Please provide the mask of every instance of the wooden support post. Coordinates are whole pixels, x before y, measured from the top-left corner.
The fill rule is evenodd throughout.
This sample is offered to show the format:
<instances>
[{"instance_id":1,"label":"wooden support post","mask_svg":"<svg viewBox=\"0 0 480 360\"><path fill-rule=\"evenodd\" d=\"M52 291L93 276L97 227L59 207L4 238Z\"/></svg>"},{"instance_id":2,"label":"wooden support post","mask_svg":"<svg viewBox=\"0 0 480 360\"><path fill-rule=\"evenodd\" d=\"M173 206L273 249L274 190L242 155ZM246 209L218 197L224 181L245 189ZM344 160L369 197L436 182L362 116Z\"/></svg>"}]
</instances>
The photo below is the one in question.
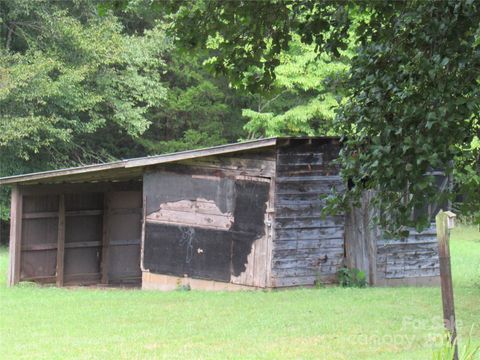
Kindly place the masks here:
<instances>
[{"instance_id":1,"label":"wooden support post","mask_svg":"<svg viewBox=\"0 0 480 360\"><path fill-rule=\"evenodd\" d=\"M375 191L369 190L362 193L359 206L350 205L345 216L345 265L349 268L355 268L364 271L370 286L375 286L377 283L377 243L381 237L380 229L376 226L372 226L372 220L377 212L371 204L375 195Z\"/></svg>"},{"instance_id":2,"label":"wooden support post","mask_svg":"<svg viewBox=\"0 0 480 360\"><path fill-rule=\"evenodd\" d=\"M142 273L142 278L143 276L143 272L147 271L144 267L144 248L146 232L146 226L147 206L147 197L143 195L142 208L142 226L141 235L140 256L140 266Z\"/></svg>"},{"instance_id":3,"label":"wooden support post","mask_svg":"<svg viewBox=\"0 0 480 360\"><path fill-rule=\"evenodd\" d=\"M12 286L16 284L20 281L21 261L21 250L22 228L22 196L18 187L14 186L12 189L11 200L10 223L10 231L9 254L9 263L10 261L8 280L8 285Z\"/></svg>"},{"instance_id":4,"label":"wooden support post","mask_svg":"<svg viewBox=\"0 0 480 360\"><path fill-rule=\"evenodd\" d=\"M106 192L104 195L103 223L102 247L101 268L101 284L108 284L109 280L108 272L109 264L109 254L110 232L110 193Z\"/></svg>"},{"instance_id":5,"label":"wooden support post","mask_svg":"<svg viewBox=\"0 0 480 360\"><path fill-rule=\"evenodd\" d=\"M57 246L57 254L56 277L56 285L60 287L64 285L64 263L65 241L65 198L64 194L60 194L59 197L58 225Z\"/></svg>"},{"instance_id":6,"label":"wooden support post","mask_svg":"<svg viewBox=\"0 0 480 360\"><path fill-rule=\"evenodd\" d=\"M437 238L439 245L440 274L441 280L444 325L449 332L451 343L454 347L454 360L458 360L458 348L456 340L457 335L456 330L456 324L454 304L453 287L451 271L450 253L449 244L449 231L453 226L453 220L455 215L449 211L445 212L440 210L436 217L436 224Z\"/></svg>"}]
</instances>

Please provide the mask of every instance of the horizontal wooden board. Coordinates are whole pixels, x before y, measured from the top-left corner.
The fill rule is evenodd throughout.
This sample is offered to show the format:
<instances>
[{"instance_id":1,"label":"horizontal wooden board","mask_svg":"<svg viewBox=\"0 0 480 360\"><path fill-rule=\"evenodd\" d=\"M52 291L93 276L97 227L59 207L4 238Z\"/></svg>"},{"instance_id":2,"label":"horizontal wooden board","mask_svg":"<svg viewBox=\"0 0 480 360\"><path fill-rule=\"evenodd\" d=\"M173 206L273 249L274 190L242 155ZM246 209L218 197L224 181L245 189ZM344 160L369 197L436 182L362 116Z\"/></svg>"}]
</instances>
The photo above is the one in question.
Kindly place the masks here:
<instances>
[{"instance_id":1,"label":"horizontal wooden board","mask_svg":"<svg viewBox=\"0 0 480 360\"><path fill-rule=\"evenodd\" d=\"M224 171L228 170L242 174L256 176L263 176L270 177L274 175L275 169L275 161L273 160L254 159L234 157L235 158L221 157L207 157L198 159L182 161L177 164L184 165L215 170L216 169L220 169Z\"/></svg>"},{"instance_id":2,"label":"horizontal wooden board","mask_svg":"<svg viewBox=\"0 0 480 360\"><path fill-rule=\"evenodd\" d=\"M305 153L279 153L278 158L278 163L282 165L286 164L291 165L289 164L302 165L323 165L324 161L323 160L323 154L314 152L309 152Z\"/></svg>"},{"instance_id":3,"label":"horizontal wooden board","mask_svg":"<svg viewBox=\"0 0 480 360\"><path fill-rule=\"evenodd\" d=\"M325 275L320 274L316 275L304 276L282 277L278 278L273 276L272 283L274 287L282 287L303 286L312 286L319 282L325 284L334 283L337 279L336 275L329 274Z\"/></svg>"},{"instance_id":4,"label":"horizontal wooden board","mask_svg":"<svg viewBox=\"0 0 480 360\"><path fill-rule=\"evenodd\" d=\"M275 269L290 268L298 268L298 267L315 269L323 265L335 265L340 264L343 259L343 251L333 249L330 251L323 251L320 253L300 254L287 258L274 258L273 263Z\"/></svg>"},{"instance_id":5,"label":"horizontal wooden board","mask_svg":"<svg viewBox=\"0 0 480 360\"><path fill-rule=\"evenodd\" d=\"M312 228L302 229L304 228L296 229L284 229L276 228L276 240L278 241L295 239L300 240L314 239L313 240L325 238L343 238L344 231L343 227L333 226L334 227Z\"/></svg>"},{"instance_id":6,"label":"horizontal wooden board","mask_svg":"<svg viewBox=\"0 0 480 360\"><path fill-rule=\"evenodd\" d=\"M296 239L287 239L275 241L274 246L274 254L281 253L282 251L286 251L308 249L322 249L339 248L343 249L344 238L317 238L315 239L304 239L300 240Z\"/></svg>"},{"instance_id":7,"label":"horizontal wooden board","mask_svg":"<svg viewBox=\"0 0 480 360\"><path fill-rule=\"evenodd\" d=\"M312 253L319 255L320 251L324 254L328 252L341 253L343 254L343 242L339 240L332 241L327 245L322 238L321 245L318 244L318 242L311 241L307 241L303 242L302 247L298 247L298 243L291 241L276 242L273 259L281 259L299 257ZM287 244L289 247L280 247L281 244ZM308 246L308 243L313 243L313 246ZM297 245L297 247L293 246Z\"/></svg>"},{"instance_id":8,"label":"horizontal wooden board","mask_svg":"<svg viewBox=\"0 0 480 360\"><path fill-rule=\"evenodd\" d=\"M329 275L336 276L340 267L335 265L323 265L313 268L314 267L306 268L301 267L287 268L277 268L272 272L272 276L278 279L280 278L297 277L304 277L311 276L320 277Z\"/></svg>"},{"instance_id":9,"label":"horizontal wooden board","mask_svg":"<svg viewBox=\"0 0 480 360\"><path fill-rule=\"evenodd\" d=\"M325 194L317 194L303 193L301 194L276 194L275 204L277 209L285 206L289 207L290 206L308 206L317 207L324 206L326 203Z\"/></svg>"},{"instance_id":10,"label":"horizontal wooden board","mask_svg":"<svg viewBox=\"0 0 480 360\"><path fill-rule=\"evenodd\" d=\"M310 181L305 179L297 182L291 182L277 183L277 193L279 196L286 195L290 195L303 194L307 193L313 196L321 197L322 196L331 194L333 190L340 192L344 190L344 184L339 181L328 181L316 180Z\"/></svg>"},{"instance_id":11,"label":"horizontal wooden board","mask_svg":"<svg viewBox=\"0 0 480 360\"><path fill-rule=\"evenodd\" d=\"M290 214L290 217L285 217L277 216L275 220L275 228L284 230L291 229L323 228L328 227L343 227L344 220L343 217L339 216L332 217L330 216L323 219L317 216L303 217L302 216L296 217L292 217Z\"/></svg>"},{"instance_id":12,"label":"horizontal wooden board","mask_svg":"<svg viewBox=\"0 0 480 360\"><path fill-rule=\"evenodd\" d=\"M277 164L277 168L281 173L283 178L290 177L302 177L309 178L307 177L329 176L338 174L339 170L337 168L327 167L320 165L309 165L287 164L282 164L284 165Z\"/></svg>"},{"instance_id":13,"label":"horizontal wooden board","mask_svg":"<svg viewBox=\"0 0 480 360\"><path fill-rule=\"evenodd\" d=\"M342 179L341 177L336 175L331 175L333 176L324 176L306 177L302 176L294 177L293 176L289 177L278 176L276 180L278 184L288 184L302 182L306 181L306 182L314 184L323 182L330 183L342 183Z\"/></svg>"}]
</instances>

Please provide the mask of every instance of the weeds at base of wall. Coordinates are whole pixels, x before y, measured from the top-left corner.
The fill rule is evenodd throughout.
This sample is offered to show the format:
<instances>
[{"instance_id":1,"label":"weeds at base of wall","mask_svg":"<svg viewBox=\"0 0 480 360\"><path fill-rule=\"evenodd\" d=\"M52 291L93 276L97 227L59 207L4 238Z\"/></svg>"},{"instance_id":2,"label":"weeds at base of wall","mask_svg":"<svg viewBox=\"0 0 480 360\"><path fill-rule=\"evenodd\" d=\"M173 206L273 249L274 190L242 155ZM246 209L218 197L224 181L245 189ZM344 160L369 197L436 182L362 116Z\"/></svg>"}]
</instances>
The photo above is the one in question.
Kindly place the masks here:
<instances>
[{"instance_id":1,"label":"weeds at base of wall","mask_svg":"<svg viewBox=\"0 0 480 360\"><path fill-rule=\"evenodd\" d=\"M177 285L177 286L175 290L178 291L191 291L191 287L190 284L182 284L178 282Z\"/></svg>"},{"instance_id":2,"label":"weeds at base of wall","mask_svg":"<svg viewBox=\"0 0 480 360\"><path fill-rule=\"evenodd\" d=\"M367 286L366 276L365 272L356 268L351 269L344 267L339 270L337 274L339 283L343 287L352 287L363 288Z\"/></svg>"}]
</instances>

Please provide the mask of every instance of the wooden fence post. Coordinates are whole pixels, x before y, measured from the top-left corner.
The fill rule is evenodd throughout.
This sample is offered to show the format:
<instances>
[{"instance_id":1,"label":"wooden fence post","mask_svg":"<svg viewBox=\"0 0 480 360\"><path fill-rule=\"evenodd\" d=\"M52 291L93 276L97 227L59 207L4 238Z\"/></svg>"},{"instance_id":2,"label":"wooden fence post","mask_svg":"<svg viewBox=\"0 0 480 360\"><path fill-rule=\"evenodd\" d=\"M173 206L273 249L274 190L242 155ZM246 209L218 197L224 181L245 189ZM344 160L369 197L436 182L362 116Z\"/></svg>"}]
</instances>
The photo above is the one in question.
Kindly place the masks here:
<instances>
[{"instance_id":1,"label":"wooden fence post","mask_svg":"<svg viewBox=\"0 0 480 360\"><path fill-rule=\"evenodd\" d=\"M439 245L439 250L440 272L442 296L444 325L450 334L450 339L451 343L454 347L454 360L458 360L458 348L456 340L457 335L456 330L456 324L454 304L453 289L450 258L449 239L449 234L450 230L454 225L455 214L449 211L443 212L445 211L440 210L436 217L436 226L437 238Z\"/></svg>"}]
</instances>

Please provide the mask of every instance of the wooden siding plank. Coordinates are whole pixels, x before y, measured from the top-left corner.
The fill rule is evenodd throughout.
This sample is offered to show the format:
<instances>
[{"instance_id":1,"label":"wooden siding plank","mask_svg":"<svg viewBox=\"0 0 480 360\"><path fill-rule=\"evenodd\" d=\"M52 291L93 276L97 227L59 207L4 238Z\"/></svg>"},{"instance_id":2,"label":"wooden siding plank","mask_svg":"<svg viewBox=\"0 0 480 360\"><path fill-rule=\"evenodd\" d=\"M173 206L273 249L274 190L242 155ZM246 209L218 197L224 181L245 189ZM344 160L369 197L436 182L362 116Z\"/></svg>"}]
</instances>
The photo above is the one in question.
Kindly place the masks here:
<instances>
[{"instance_id":1,"label":"wooden siding plank","mask_svg":"<svg viewBox=\"0 0 480 360\"><path fill-rule=\"evenodd\" d=\"M308 152L306 153L279 153L278 163L282 165L284 164L293 165L324 165L323 157L323 153Z\"/></svg>"},{"instance_id":2,"label":"wooden siding plank","mask_svg":"<svg viewBox=\"0 0 480 360\"><path fill-rule=\"evenodd\" d=\"M58 216L58 212L35 212L33 213L24 213L22 217L24 219L36 219L53 218L57 218Z\"/></svg>"},{"instance_id":3,"label":"wooden siding plank","mask_svg":"<svg viewBox=\"0 0 480 360\"><path fill-rule=\"evenodd\" d=\"M35 251L52 250L56 250L58 247L58 243L47 243L43 244L22 245L22 251ZM89 247L97 247L103 244L99 241L83 241L81 242L68 242L64 244L64 249L78 248ZM122 246L123 245L138 245L140 240L131 240L123 242L117 243L112 245Z\"/></svg>"},{"instance_id":4,"label":"wooden siding plank","mask_svg":"<svg viewBox=\"0 0 480 360\"><path fill-rule=\"evenodd\" d=\"M23 219L37 219L52 218L56 218L60 215L59 214L58 212L38 212L32 213L34 212L30 213L24 213L23 215ZM94 216L101 215L103 214L103 210L80 210L76 211L66 211L64 215L70 217L75 216Z\"/></svg>"},{"instance_id":5,"label":"wooden siding plank","mask_svg":"<svg viewBox=\"0 0 480 360\"><path fill-rule=\"evenodd\" d=\"M82 193L86 194L95 193L100 193L112 191L119 191L142 190L142 181L136 181L116 182L80 183L82 184L73 183L51 184L29 185L23 185L19 186L22 193L26 196L30 195L33 196L57 195L61 193L68 194L75 194Z\"/></svg>"},{"instance_id":6,"label":"wooden siding plank","mask_svg":"<svg viewBox=\"0 0 480 360\"><path fill-rule=\"evenodd\" d=\"M333 238L343 238L344 232L344 228L335 226L333 227L313 228L301 229L303 228L295 229L284 229L276 227L276 237L277 241L287 241L291 239L305 240L308 239Z\"/></svg>"},{"instance_id":7,"label":"wooden siding plank","mask_svg":"<svg viewBox=\"0 0 480 360\"><path fill-rule=\"evenodd\" d=\"M179 165L184 165L209 169L221 169L224 171L229 170L243 173L248 173L255 176L271 176L274 174L275 162L271 160L257 159L253 159L238 157L231 158L223 156L215 157L208 157L197 159L178 162Z\"/></svg>"},{"instance_id":8,"label":"wooden siding plank","mask_svg":"<svg viewBox=\"0 0 480 360\"><path fill-rule=\"evenodd\" d=\"M315 216L303 217L302 216L296 217L288 217L276 216L276 227L283 229L299 229L316 228L335 227L339 227L343 228L344 221L342 216L337 216L333 217L329 216L324 219Z\"/></svg>"}]
</instances>

